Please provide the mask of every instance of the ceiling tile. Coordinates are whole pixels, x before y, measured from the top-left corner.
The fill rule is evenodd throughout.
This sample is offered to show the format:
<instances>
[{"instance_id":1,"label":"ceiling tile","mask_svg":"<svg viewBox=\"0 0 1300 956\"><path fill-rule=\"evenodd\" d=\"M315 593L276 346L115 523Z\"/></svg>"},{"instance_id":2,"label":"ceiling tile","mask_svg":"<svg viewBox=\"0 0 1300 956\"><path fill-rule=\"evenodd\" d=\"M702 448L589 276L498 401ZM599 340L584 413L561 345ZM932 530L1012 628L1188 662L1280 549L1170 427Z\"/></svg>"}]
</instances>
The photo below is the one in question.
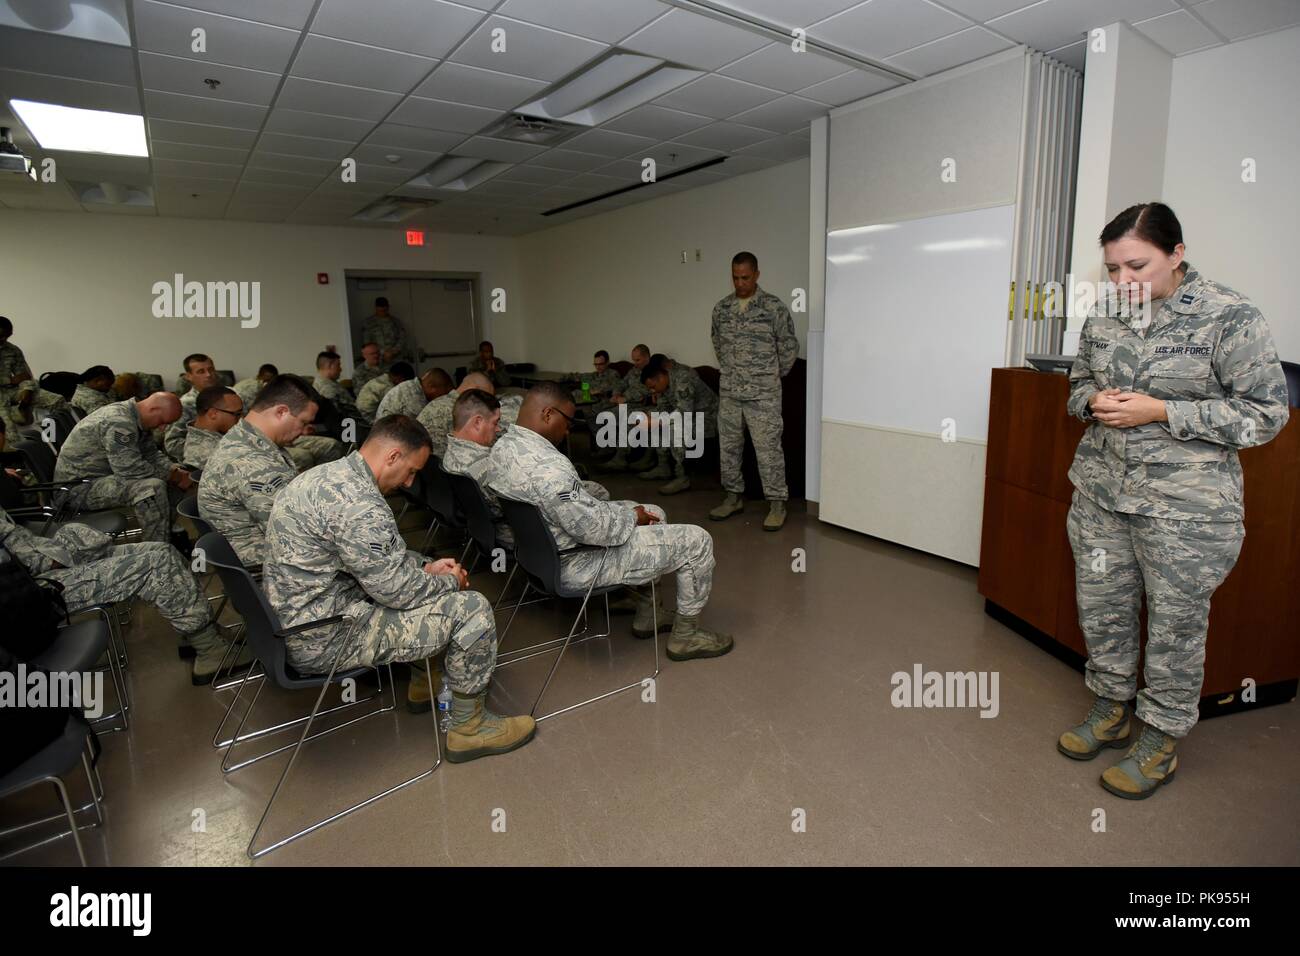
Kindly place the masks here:
<instances>
[{"instance_id":1,"label":"ceiling tile","mask_svg":"<svg viewBox=\"0 0 1300 956\"><path fill-rule=\"evenodd\" d=\"M495 11L501 15L607 43L615 43L669 10L668 6L655 0L554 0L508 0Z\"/></svg>"},{"instance_id":2,"label":"ceiling tile","mask_svg":"<svg viewBox=\"0 0 1300 956\"><path fill-rule=\"evenodd\" d=\"M228 208L224 218L229 220L244 221L252 221L274 223L284 222L294 207L288 205L275 207L264 205L236 204L232 203Z\"/></svg>"},{"instance_id":3,"label":"ceiling tile","mask_svg":"<svg viewBox=\"0 0 1300 956\"><path fill-rule=\"evenodd\" d=\"M740 57L766 46L770 40L734 26L678 8L673 10L620 44L622 48L673 61L691 67L714 70Z\"/></svg>"},{"instance_id":4,"label":"ceiling tile","mask_svg":"<svg viewBox=\"0 0 1300 956\"><path fill-rule=\"evenodd\" d=\"M228 197L234 191L234 181L223 181L154 175L155 193L160 196L172 195L189 197L196 193L202 198L213 198Z\"/></svg>"},{"instance_id":5,"label":"ceiling tile","mask_svg":"<svg viewBox=\"0 0 1300 956\"><path fill-rule=\"evenodd\" d=\"M1173 0L1042 0L1042 2L988 22L992 29L1041 51L1050 51L1081 40L1091 28L1105 26L1118 20L1142 20L1170 12L1178 7Z\"/></svg>"},{"instance_id":6,"label":"ceiling tile","mask_svg":"<svg viewBox=\"0 0 1300 956\"><path fill-rule=\"evenodd\" d=\"M291 171L250 166L244 170L241 181L269 184L277 184L301 186L314 189L320 183L322 176L318 173L295 172Z\"/></svg>"},{"instance_id":7,"label":"ceiling tile","mask_svg":"<svg viewBox=\"0 0 1300 956\"><path fill-rule=\"evenodd\" d=\"M371 89L402 93L409 92L426 77L438 61L432 58L413 55L323 36L308 35L295 58L290 73L296 76Z\"/></svg>"},{"instance_id":8,"label":"ceiling tile","mask_svg":"<svg viewBox=\"0 0 1300 956\"><path fill-rule=\"evenodd\" d=\"M243 0L174 0L178 5L299 30L304 27L311 13L315 0Z\"/></svg>"},{"instance_id":9,"label":"ceiling tile","mask_svg":"<svg viewBox=\"0 0 1300 956\"><path fill-rule=\"evenodd\" d=\"M351 142L334 139L315 138L272 132L264 132L260 138L257 147L259 151L284 155L336 161L350 155Z\"/></svg>"},{"instance_id":10,"label":"ceiling tile","mask_svg":"<svg viewBox=\"0 0 1300 956\"><path fill-rule=\"evenodd\" d=\"M547 87L545 82L446 61L414 91L415 95L452 102L502 110L511 109L529 100L539 91Z\"/></svg>"},{"instance_id":11,"label":"ceiling tile","mask_svg":"<svg viewBox=\"0 0 1300 956\"><path fill-rule=\"evenodd\" d=\"M0 63L7 69L56 74L62 77L131 86L135 83L133 56L130 48L17 28L0 27Z\"/></svg>"},{"instance_id":12,"label":"ceiling tile","mask_svg":"<svg viewBox=\"0 0 1300 956\"><path fill-rule=\"evenodd\" d=\"M435 0L323 0L312 25L311 33L364 43L384 48L439 59L444 58L483 18L482 12Z\"/></svg>"},{"instance_id":13,"label":"ceiling tile","mask_svg":"<svg viewBox=\"0 0 1300 956\"><path fill-rule=\"evenodd\" d=\"M460 144L454 151L455 155L474 157L501 162L519 163L533 157L545 151L546 147L534 144L515 142L479 136L475 136Z\"/></svg>"},{"instance_id":14,"label":"ceiling tile","mask_svg":"<svg viewBox=\"0 0 1300 956\"><path fill-rule=\"evenodd\" d=\"M789 43L774 43L731 64L719 71L724 75L785 92L792 92L849 72L852 67L813 52L795 52Z\"/></svg>"},{"instance_id":15,"label":"ceiling tile","mask_svg":"<svg viewBox=\"0 0 1300 956\"><path fill-rule=\"evenodd\" d=\"M859 4L863 0L717 0L721 6L728 7L765 22L788 28L805 27Z\"/></svg>"},{"instance_id":16,"label":"ceiling tile","mask_svg":"<svg viewBox=\"0 0 1300 956\"><path fill-rule=\"evenodd\" d=\"M157 158L150 161L155 174L180 178L222 180L237 180L242 172L242 165L230 165L206 162L193 162Z\"/></svg>"},{"instance_id":17,"label":"ceiling tile","mask_svg":"<svg viewBox=\"0 0 1300 956\"><path fill-rule=\"evenodd\" d=\"M664 177L671 173L717 157L720 154L718 150L709 149L674 143L663 144L647 151L643 157L636 157L639 161L647 158L655 160L657 177Z\"/></svg>"},{"instance_id":18,"label":"ceiling tile","mask_svg":"<svg viewBox=\"0 0 1300 956\"><path fill-rule=\"evenodd\" d=\"M135 157L56 150L49 150L43 155L55 158L59 179L125 176L149 178L150 160L144 157Z\"/></svg>"},{"instance_id":19,"label":"ceiling tile","mask_svg":"<svg viewBox=\"0 0 1300 956\"><path fill-rule=\"evenodd\" d=\"M574 177L574 171L538 166L529 166L519 165L503 172L491 181L495 182L500 181L518 182L530 184L535 191L537 185L553 185Z\"/></svg>"},{"instance_id":20,"label":"ceiling tile","mask_svg":"<svg viewBox=\"0 0 1300 956\"><path fill-rule=\"evenodd\" d=\"M146 114L152 118L209 124L242 129L259 130L268 111L264 107L201 97L145 90Z\"/></svg>"},{"instance_id":21,"label":"ceiling tile","mask_svg":"<svg viewBox=\"0 0 1300 956\"><path fill-rule=\"evenodd\" d=\"M265 128L267 132L287 133L292 135L325 138L333 138L351 143L358 141L374 128L374 121L357 119L303 111L275 108L270 113L266 120Z\"/></svg>"},{"instance_id":22,"label":"ceiling tile","mask_svg":"<svg viewBox=\"0 0 1300 956\"><path fill-rule=\"evenodd\" d=\"M136 114L140 113L139 97L134 86L113 85L4 69L0 69L0 91L4 92L0 104L0 111L7 112L9 99L25 99L37 102L52 103L87 109L95 109Z\"/></svg>"},{"instance_id":23,"label":"ceiling tile","mask_svg":"<svg viewBox=\"0 0 1300 956\"><path fill-rule=\"evenodd\" d=\"M358 183L364 182L370 184L378 183L399 184L408 181L417 170L397 168L387 165L358 164L357 171L357 179Z\"/></svg>"},{"instance_id":24,"label":"ceiling tile","mask_svg":"<svg viewBox=\"0 0 1300 956\"><path fill-rule=\"evenodd\" d=\"M164 142L155 139L152 144L151 154L154 158L242 165L248 154L250 148L225 148L212 146Z\"/></svg>"},{"instance_id":25,"label":"ceiling tile","mask_svg":"<svg viewBox=\"0 0 1300 956\"><path fill-rule=\"evenodd\" d=\"M737 156L758 156L785 162L808 157L810 153L810 145L808 141L796 136L784 136L760 143L736 151Z\"/></svg>"},{"instance_id":26,"label":"ceiling tile","mask_svg":"<svg viewBox=\"0 0 1300 956\"><path fill-rule=\"evenodd\" d=\"M657 105L720 119L779 98L779 92L711 73L655 100Z\"/></svg>"},{"instance_id":27,"label":"ceiling tile","mask_svg":"<svg viewBox=\"0 0 1300 956\"><path fill-rule=\"evenodd\" d=\"M411 149L420 149L431 152L444 152L466 139L463 134L401 125L393 122L387 122L378 126L366 139L366 145L380 145Z\"/></svg>"},{"instance_id":28,"label":"ceiling tile","mask_svg":"<svg viewBox=\"0 0 1300 956\"><path fill-rule=\"evenodd\" d=\"M861 99L900 85L902 81L880 74L864 70L858 70L799 91L800 96L833 106L838 106Z\"/></svg>"},{"instance_id":29,"label":"ceiling tile","mask_svg":"<svg viewBox=\"0 0 1300 956\"><path fill-rule=\"evenodd\" d=\"M559 169L565 169L577 171L588 171L606 163L607 157L598 156L560 148L553 148L528 161L528 165L536 165Z\"/></svg>"},{"instance_id":30,"label":"ceiling tile","mask_svg":"<svg viewBox=\"0 0 1300 956\"><path fill-rule=\"evenodd\" d=\"M254 151L249 158L249 165L264 169L269 169L303 173L314 173L318 178L337 171L341 176L342 164L333 160L294 155L282 154L260 149Z\"/></svg>"},{"instance_id":31,"label":"ceiling tile","mask_svg":"<svg viewBox=\"0 0 1300 956\"><path fill-rule=\"evenodd\" d=\"M1185 10L1180 10L1169 14L1134 24L1134 28L1146 36L1170 54L1176 56L1198 49L1219 44L1221 40L1199 20ZM1297 5L1297 15L1300 16L1300 5Z\"/></svg>"},{"instance_id":32,"label":"ceiling tile","mask_svg":"<svg viewBox=\"0 0 1300 956\"><path fill-rule=\"evenodd\" d=\"M377 167L406 171L405 178L410 178L412 174L425 168L442 154L435 152L369 145L360 145L351 150L348 155L359 163ZM389 156L396 156L397 160L390 160Z\"/></svg>"},{"instance_id":33,"label":"ceiling tile","mask_svg":"<svg viewBox=\"0 0 1300 956\"><path fill-rule=\"evenodd\" d=\"M968 21L923 0L872 0L867 3L831 18L809 30L809 36L872 58L884 58L970 26Z\"/></svg>"},{"instance_id":34,"label":"ceiling tile","mask_svg":"<svg viewBox=\"0 0 1300 956\"><path fill-rule=\"evenodd\" d=\"M730 151L771 139L776 135L772 131L726 122L721 122L678 136L674 141L715 150Z\"/></svg>"},{"instance_id":35,"label":"ceiling tile","mask_svg":"<svg viewBox=\"0 0 1300 956\"><path fill-rule=\"evenodd\" d=\"M963 14L976 21L983 22L1032 5L1041 0L943 0L944 5L956 12Z\"/></svg>"},{"instance_id":36,"label":"ceiling tile","mask_svg":"<svg viewBox=\"0 0 1300 956\"><path fill-rule=\"evenodd\" d=\"M709 124L711 118L654 105L646 105L632 110L605 124L604 128L616 131L651 137L660 141L670 139L680 134Z\"/></svg>"},{"instance_id":37,"label":"ceiling tile","mask_svg":"<svg viewBox=\"0 0 1300 956\"><path fill-rule=\"evenodd\" d=\"M635 152L651 148L659 141L655 138L628 134L606 129L595 129L580 134L565 142L565 146L579 151L612 157L622 157L631 155Z\"/></svg>"},{"instance_id":38,"label":"ceiling tile","mask_svg":"<svg viewBox=\"0 0 1300 956\"><path fill-rule=\"evenodd\" d=\"M307 186L296 186L247 182L241 182L237 185L234 195L234 202L258 203L263 202L270 203L297 204L313 190Z\"/></svg>"},{"instance_id":39,"label":"ceiling tile","mask_svg":"<svg viewBox=\"0 0 1300 956\"><path fill-rule=\"evenodd\" d=\"M269 105L276 92L281 77L277 74L141 51L138 56L144 89L184 94L206 99L230 100L264 106ZM209 78L216 79L221 83L214 92L203 81Z\"/></svg>"},{"instance_id":40,"label":"ceiling tile","mask_svg":"<svg viewBox=\"0 0 1300 956\"><path fill-rule=\"evenodd\" d=\"M216 63L220 63L283 74L300 36L300 30L282 28L147 0L136 0L134 7L138 49ZM195 52L192 32L201 28L206 32L204 52Z\"/></svg>"},{"instance_id":41,"label":"ceiling tile","mask_svg":"<svg viewBox=\"0 0 1300 956\"><path fill-rule=\"evenodd\" d=\"M326 113L359 119L380 120L401 100L400 94L384 91L373 90L295 77L287 77L276 103L278 107L321 113Z\"/></svg>"},{"instance_id":42,"label":"ceiling tile","mask_svg":"<svg viewBox=\"0 0 1300 956\"><path fill-rule=\"evenodd\" d=\"M152 140L159 141L240 149L246 150L252 147L257 135L254 131L201 124L177 122L158 119L150 119L147 125Z\"/></svg>"},{"instance_id":43,"label":"ceiling tile","mask_svg":"<svg viewBox=\"0 0 1300 956\"><path fill-rule=\"evenodd\" d=\"M1195 12L1204 18L1209 25L1230 39L1237 39L1300 24L1300 4L1293 0L1210 0L1194 7Z\"/></svg>"},{"instance_id":44,"label":"ceiling tile","mask_svg":"<svg viewBox=\"0 0 1300 956\"><path fill-rule=\"evenodd\" d=\"M972 27L966 30L912 49L888 58L886 62L920 76L927 76L947 70L1010 47L1011 43L980 27Z\"/></svg>"},{"instance_id":45,"label":"ceiling tile","mask_svg":"<svg viewBox=\"0 0 1300 956\"><path fill-rule=\"evenodd\" d=\"M736 123L787 133L806 127L813 118L826 115L828 111L825 105L793 95L789 95L740 114L732 118Z\"/></svg>"},{"instance_id":46,"label":"ceiling tile","mask_svg":"<svg viewBox=\"0 0 1300 956\"><path fill-rule=\"evenodd\" d=\"M500 116L500 111L437 100L410 96L388 118L397 123L441 130L469 133L476 133Z\"/></svg>"},{"instance_id":47,"label":"ceiling tile","mask_svg":"<svg viewBox=\"0 0 1300 956\"><path fill-rule=\"evenodd\" d=\"M549 81L557 80L598 56L608 47L604 44L498 16L488 18L450 57L455 62L525 77ZM495 52L493 32L498 30L504 31L505 51Z\"/></svg>"}]
</instances>

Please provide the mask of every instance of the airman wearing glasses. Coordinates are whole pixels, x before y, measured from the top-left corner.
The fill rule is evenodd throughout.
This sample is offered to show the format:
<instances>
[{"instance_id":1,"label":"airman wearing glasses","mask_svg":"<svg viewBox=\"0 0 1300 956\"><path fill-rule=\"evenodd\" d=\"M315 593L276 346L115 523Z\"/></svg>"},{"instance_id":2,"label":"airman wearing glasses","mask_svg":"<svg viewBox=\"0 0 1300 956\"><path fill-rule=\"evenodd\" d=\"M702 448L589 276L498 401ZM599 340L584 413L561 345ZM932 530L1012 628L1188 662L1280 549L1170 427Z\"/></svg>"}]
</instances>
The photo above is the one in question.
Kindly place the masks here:
<instances>
[{"instance_id":1,"label":"airman wearing glasses","mask_svg":"<svg viewBox=\"0 0 1300 956\"><path fill-rule=\"evenodd\" d=\"M233 389L220 385L215 385L203 389L198 393L195 404L197 414L195 420L187 427L182 460L188 467L202 469L222 438L240 419L243 408L242 400Z\"/></svg>"}]
</instances>

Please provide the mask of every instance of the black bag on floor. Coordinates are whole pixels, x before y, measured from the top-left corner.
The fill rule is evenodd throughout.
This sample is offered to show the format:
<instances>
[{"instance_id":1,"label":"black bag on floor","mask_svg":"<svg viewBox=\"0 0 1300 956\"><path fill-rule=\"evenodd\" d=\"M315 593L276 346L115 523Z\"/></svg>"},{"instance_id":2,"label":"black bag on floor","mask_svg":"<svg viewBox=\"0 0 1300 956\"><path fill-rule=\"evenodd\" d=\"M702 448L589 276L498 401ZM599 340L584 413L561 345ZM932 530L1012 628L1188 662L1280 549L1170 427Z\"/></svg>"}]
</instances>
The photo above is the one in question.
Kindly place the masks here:
<instances>
[{"instance_id":1,"label":"black bag on floor","mask_svg":"<svg viewBox=\"0 0 1300 956\"><path fill-rule=\"evenodd\" d=\"M68 617L61 587L55 582L37 579L6 549L0 546L0 619L4 624L0 645L0 667L6 667L21 661L29 661L44 652L55 640L59 626L67 623Z\"/></svg>"}]
</instances>

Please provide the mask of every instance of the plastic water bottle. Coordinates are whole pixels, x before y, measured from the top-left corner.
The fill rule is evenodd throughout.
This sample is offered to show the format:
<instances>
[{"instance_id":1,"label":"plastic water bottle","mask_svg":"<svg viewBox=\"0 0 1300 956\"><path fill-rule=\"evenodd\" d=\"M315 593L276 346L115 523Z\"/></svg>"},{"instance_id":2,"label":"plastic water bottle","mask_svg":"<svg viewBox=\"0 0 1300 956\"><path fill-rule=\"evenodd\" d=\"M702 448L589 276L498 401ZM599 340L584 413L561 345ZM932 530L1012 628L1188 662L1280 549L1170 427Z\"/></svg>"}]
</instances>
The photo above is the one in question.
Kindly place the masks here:
<instances>
[{"instance_id":1,"label":"plastic water bottle","mask_svg":"<svg viewBox=\"0 0 1300 956\"><path fill-rule=\"evenodd\" d=\"M582 381L582 394L584 402L591 402L591 387L589 381Z\"/></svg>"},{"instance_id":2,"label":"plastic water bottle","mask_svg":"<svg viewBox=\"0 0 1300 956\"><path fill-rule=\"evenodd\" d=\"M440 729L444 734L449 730L451 721L451 710L453 694L448 681L444 678L437 696L437 708L440 716L439 723Z\"/></svg>"}]
</instances>

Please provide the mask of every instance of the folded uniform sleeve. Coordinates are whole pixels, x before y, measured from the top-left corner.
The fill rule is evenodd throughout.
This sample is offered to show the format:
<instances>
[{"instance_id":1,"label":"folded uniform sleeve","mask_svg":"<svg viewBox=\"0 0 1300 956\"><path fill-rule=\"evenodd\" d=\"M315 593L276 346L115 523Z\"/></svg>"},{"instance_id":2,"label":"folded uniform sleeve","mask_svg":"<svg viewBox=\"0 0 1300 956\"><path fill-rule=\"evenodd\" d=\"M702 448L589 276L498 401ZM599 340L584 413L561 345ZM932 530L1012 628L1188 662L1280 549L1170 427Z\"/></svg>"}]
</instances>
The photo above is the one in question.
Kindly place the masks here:
<instances>
[{"instance_id":1,"label":"folded uniform sleeve","mask_svg":"<svg viewBox=\"0 0 1300 956\"><path fill-rule=\"evenodd\" d=\"M1289 418L1287 386L1271 335L1263 317L1254 306L1244 303L1232 307L1224 315L1225 329L1216 348L1212 362L1214 373L1226 393L1224 397L1186 401L1166 401L1167 427L1173 437L1180 440L1198 439L1240 449L1265 443L1277 435Z\"/></svg>"}]
</instances>

